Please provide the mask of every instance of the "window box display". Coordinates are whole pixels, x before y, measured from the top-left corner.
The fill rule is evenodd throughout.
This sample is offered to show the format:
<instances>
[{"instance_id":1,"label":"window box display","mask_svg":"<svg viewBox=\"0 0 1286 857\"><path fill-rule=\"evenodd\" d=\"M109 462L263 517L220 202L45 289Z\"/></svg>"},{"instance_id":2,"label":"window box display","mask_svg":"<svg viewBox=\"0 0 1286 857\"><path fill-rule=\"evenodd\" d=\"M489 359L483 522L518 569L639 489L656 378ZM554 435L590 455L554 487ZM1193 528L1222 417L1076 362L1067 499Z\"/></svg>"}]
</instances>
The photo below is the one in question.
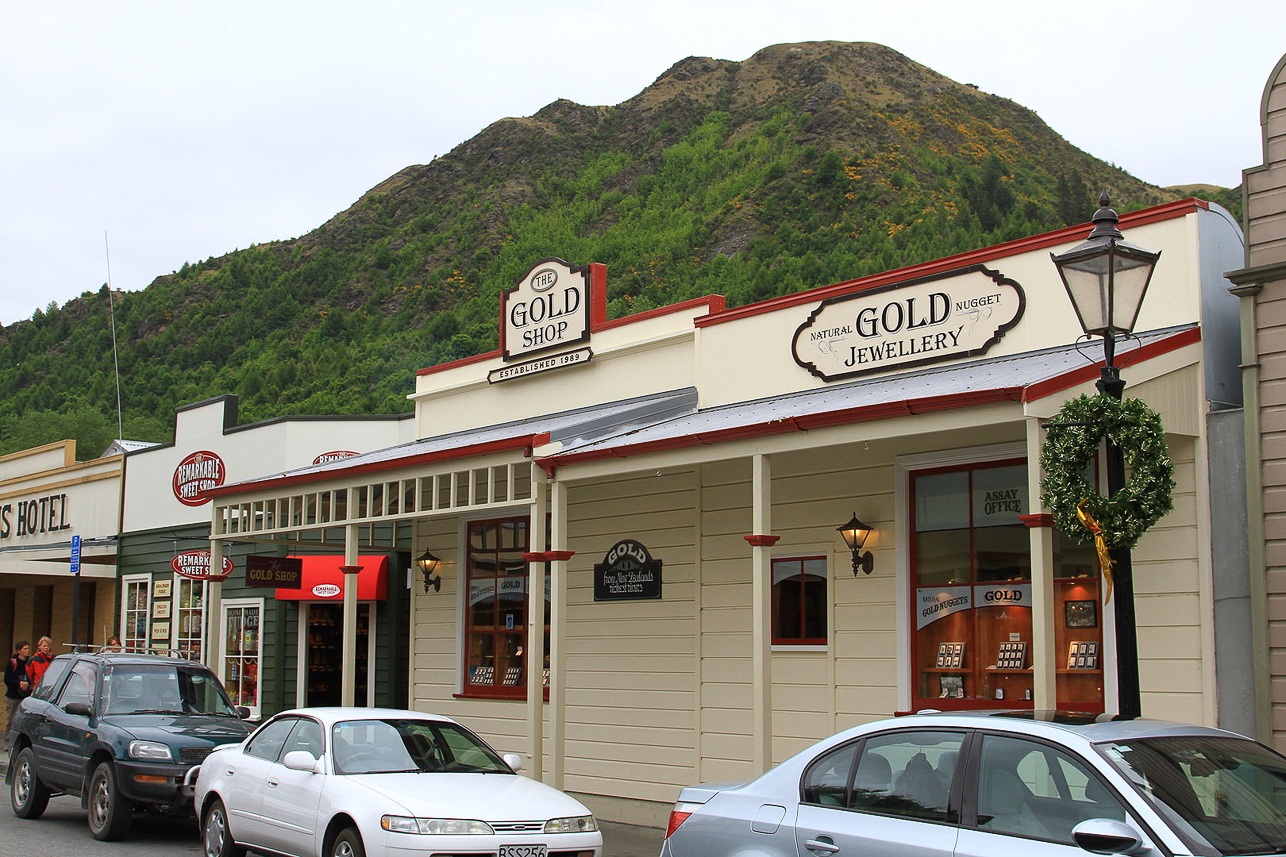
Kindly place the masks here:
<instances>
[{"instance_id":1,"label":"window box display","mask_svg":"<svg viewBox=\"0 0 1286 857\"><path fill-rule=\"evenodd\" d=\"M998 699L1018 708L1033 704L1033 667L1030 659L1033 621L1029 530L1020 518L1029 508L1025 460L1018 459L923 471L912 478L912 504L915 516L911 558L914 584L915 634L913 639L914 707L961 708L993 707ZM1055 609L1067 618L1055 635L1059 653L1073 643L1101 644L1097 618L1098 579L1088 575L1093 558L1055 533ZM1059 707L1102 711L1103 701L1101 674L1080 665L1068 678L1060 668L1056 686Z\"/></svg>"}]
</instances>

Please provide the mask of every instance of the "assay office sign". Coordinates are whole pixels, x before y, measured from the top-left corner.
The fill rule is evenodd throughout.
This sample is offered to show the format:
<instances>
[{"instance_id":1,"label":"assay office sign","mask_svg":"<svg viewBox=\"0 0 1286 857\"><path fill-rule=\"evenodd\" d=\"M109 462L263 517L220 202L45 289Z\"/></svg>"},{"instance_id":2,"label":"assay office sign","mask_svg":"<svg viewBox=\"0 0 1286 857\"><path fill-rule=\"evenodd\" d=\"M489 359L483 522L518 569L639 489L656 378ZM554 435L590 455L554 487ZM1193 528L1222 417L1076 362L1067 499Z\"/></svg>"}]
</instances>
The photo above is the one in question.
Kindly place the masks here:
<instances>
[{"instance_id":1,"label":"assay office sign","mask_svg":"<svg viewBox=\"0 0 1286 857\"><path fill-rule=\"evenodd\" d=\"M813 374L827 381L983 354L1022 318L1026 300L1019 284L979 264L936 276L824 300L795 332L792 352L797 363Z\"/></svg>"}]
</instances>

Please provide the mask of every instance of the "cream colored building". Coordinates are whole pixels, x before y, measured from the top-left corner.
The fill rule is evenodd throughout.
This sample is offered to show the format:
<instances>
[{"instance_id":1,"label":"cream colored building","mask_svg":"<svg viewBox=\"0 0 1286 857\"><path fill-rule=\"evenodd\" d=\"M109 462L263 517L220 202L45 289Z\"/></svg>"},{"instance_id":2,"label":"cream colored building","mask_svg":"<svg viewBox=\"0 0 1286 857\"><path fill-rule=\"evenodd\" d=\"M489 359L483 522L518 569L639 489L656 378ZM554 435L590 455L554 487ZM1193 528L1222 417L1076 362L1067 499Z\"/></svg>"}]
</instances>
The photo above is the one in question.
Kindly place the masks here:
<instances>
[{"instance_id":1,"label":"cream colored building","mask_svg":"<svg viewBox=\"0 0 1286 857\"><path fill-rule=\"evenodd\" d=\"M115 444L104 456L85 462L76 461L76 442L67 440L0 457L0 645L4 645L6 660L19 640L31 643L33 652L40 636L50 636L55 654L69 651L75 619L75 642L102 644L113 627L114 599L116 588L117 534L120 528L122 453ZM72 573L73 539L79 544L78 575Z\"/></svg>"},{"instance_id":2,"label":"cream colored building","mask_svg":"<svg viewBox=\"0 0 1286 857\"><path fill-rule=\"evenodd\" d=\"M342 461L275 474L213 490L212 564L232 541L342 541L350 555L409 521L411 544L387 545L441 560L432 574L416 581L410 632L412 705L459 717L505 751L527 751L529 774L581 795L603 818L661 824L681 785L752 775L847 725L923 708L1063 707L1115 711L1115 634L1090 552L1055 533L1038 499L1043 425L1070 398L1093 390L1103 346L1084 342L1050 256L1080 242L1089 229L1077 227L731 310L717 296L607 322L604 268L541 260L504 297L499 351L421 371L414 396L418 441ZM1242 258L1241 231L1219 207L1189 200L1123 216L1127 240L1162 254L1133 339L1118 346L1128 390L1162 414L1178 483L1173 509L1133 551L1143 713L1208 724L1220 722L1215 606L1228 582L1246 581L1245 558L1215 555L1210 538L1240 511L1212 500L1212 486L1228 478L1211 452L1230 432L1215 416L1239 406L1237 303L1222 275ZM865 574L836 531L854 514L871 526L872 573Z\"/></svg>"}]
</instances>

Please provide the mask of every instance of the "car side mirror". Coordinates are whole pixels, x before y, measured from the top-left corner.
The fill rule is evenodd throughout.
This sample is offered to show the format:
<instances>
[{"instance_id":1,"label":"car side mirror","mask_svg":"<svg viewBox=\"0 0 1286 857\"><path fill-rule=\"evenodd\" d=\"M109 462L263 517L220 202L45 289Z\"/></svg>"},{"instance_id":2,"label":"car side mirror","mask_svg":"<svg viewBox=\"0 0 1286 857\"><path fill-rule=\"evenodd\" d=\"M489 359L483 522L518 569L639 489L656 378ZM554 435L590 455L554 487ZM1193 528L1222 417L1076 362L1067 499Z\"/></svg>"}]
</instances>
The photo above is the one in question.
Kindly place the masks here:
<instances>
[{"instance_id":1,"label":"car side mirror","mask_svg":"<svg viewBox=\"0 0 1286 857\"><path fill-rule=\"evenodd\" d=\"M1072 831L1072 836L1077 845L1083 849L1095 854L1136 855L1148 850L1140 833L1128 823L1112 819L1102 818L1092 818L1077 824Z\"/></svg>"},{"instance_id":2,"label":"car side mirror","mask_svg":"<svg viewBox=\"0 0 1286 857\"><path fill-rule=\"evenodd\" d=\"M244 706L237 706L236 711L239 718L243 720L248 719L252 716L251 708Z\"/></svg>"},{"instance_id":3,"label":"car side mirror","mask_svg":"<svg viewBox=\"0 0 1286 857\"><path fill-rule=\"evenodd\" d=\"M64 711L69 714L84 716L92 716L92 710L89 704L82 702L69 702L64 707Z\"/></svg>"},{"instance_id":4,"label":"car side mirror","mask_svg":"<svg viewBox=\"0 0 1286 857\"><path fill-rule=\"evenodd\" d=\"M524 767L524 763L522 757L517 754L508 753L503 755L503 760L513 772L517 773L522 771Z\"/></svg>"},{"instance_id":5,"label":"car side mirror","mask_svg":"<svg viewBox=\"0 0 1286 857\"><path fill-rule=\"evenodd\" d=\"M293 770L315 772L318 765L318 759L309 752L304 750L295 750L286 753L282 761L286 768Z\"/></svg>"}]
</instances>

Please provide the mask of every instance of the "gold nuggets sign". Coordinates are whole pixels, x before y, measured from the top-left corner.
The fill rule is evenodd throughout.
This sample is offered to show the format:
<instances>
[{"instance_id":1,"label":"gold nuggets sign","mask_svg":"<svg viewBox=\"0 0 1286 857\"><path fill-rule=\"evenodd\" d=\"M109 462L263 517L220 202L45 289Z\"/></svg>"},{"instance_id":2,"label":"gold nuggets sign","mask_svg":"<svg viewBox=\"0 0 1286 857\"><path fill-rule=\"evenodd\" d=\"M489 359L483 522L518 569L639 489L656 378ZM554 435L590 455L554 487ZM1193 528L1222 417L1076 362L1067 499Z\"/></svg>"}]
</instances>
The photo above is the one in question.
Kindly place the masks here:
<instances>
[{"instance_id":1,"label":"gold nuggets sign","mask_svg":"<svg viewBox=\"0 0 1286 857\"><path fill-rule=\"evenodd\" d=\"M824 300L796 331L792 349L796 362L811 373L827 381L983 354L1021 319L1026 301L1018 283L980 265L932 277Z\"/></svg>"}]
</instances>

